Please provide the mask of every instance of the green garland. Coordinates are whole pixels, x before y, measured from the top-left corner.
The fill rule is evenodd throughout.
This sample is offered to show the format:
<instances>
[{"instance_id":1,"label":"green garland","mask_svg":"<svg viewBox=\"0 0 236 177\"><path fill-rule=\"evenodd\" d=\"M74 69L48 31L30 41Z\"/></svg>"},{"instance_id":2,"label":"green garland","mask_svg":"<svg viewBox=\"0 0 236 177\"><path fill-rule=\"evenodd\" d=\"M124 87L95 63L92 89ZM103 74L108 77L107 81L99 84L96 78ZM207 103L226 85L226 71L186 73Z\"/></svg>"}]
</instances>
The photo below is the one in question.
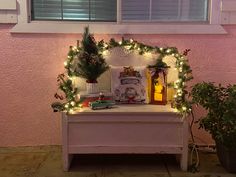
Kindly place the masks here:
<instances>
[{"instance_id":1,"label":"green garland","mask_svg":"<svg viewBox=\"0 0 236 177\"><path fill-rule=\"evenodd\" d=\"M107 51L116 47L122 47L130 51L137 51L141 55L146 54L144 53L160 54L158 58L157 57L157 62L160 62L165 57L170 55L176 58L175 66L178 71L178 79L172 85L176 91L176 95L174 95L174 106L181 115L186 116L191 110L191 102L186 99L188 93L186 83L192 79L193 79L192 75L192 71L188 63L186 56L190 50L186 50L182 53L178 52L177 48L173 47L160 48L155 46L155 47L143 44L139 42L132 39L126 40L123 37L122 40L118 42L113 38L107 43L102 40L97 43L98 50L101 55L107 52ZM73 62L82 49L81 49L78 41L77 47L70 47L67 59L64 63L65 68L67 73L63 76L63 79L59 77L59 88L63 91L66 96L66 102L62 104L58 103L54 103L53 107L55 112L55 107L58 107L58 111L64 110L62 111L72 112L76 108L80 107L80 101L76 101L76 95L78 90L73 87L72 81L71 81L73 77L76 77L76 73L73 68L74 68Z\"/></svg>"}]
</instances>

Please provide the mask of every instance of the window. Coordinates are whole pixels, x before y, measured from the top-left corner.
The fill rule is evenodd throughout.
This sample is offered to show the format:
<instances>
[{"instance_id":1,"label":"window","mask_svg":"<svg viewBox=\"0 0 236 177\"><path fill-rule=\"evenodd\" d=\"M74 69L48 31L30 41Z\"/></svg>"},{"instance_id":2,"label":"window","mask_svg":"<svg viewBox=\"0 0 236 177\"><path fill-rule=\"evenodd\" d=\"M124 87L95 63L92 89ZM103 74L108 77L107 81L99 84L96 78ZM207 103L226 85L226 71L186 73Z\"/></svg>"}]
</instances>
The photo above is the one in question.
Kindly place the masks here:
<instances>
[{"instance_id":1,"label":"window","mask_svg":"<svg viewBox=\"0 0 236 177\"><path fill-rule=\"evenodd\" d=\"M116 21L116 12L117 6L116 8L117 3L116 0L32 0L32 20L67 20L90 21Z\"/></svg>"},{"instance_id":2,"label":"window","mask_svg":"<svg viewBox=\"0 0 236 177\"><path fill-rule=\"evenodd\" d=\"M10 32L15 33L81 33L84 31L84 27L89 25L90 28L93 33L102 34L225 34L227 33L221 25L222 15L221 11L222 7L222 0L85 0L17 0L18 4L17 9L18 12L17 17L17 23ZM99 23L92 23L95 21L99 21ZM178 23L180 22L189 22L187 23ZM7 2L10 0L2 0Z\"/></svg>"},{"instance_id":3,"label":"window","mask_svg":"<svg viewBox=\"0 0 236 177\"><path fill-rule=\"evenodd\" d=\"M146 0L148 1L140 0L123 0L122 3L122 20L127 21L140 21L138 20L147 21L175 21L179 22L184 21L182 22L195 21L207 21L208 19L208 4L209 4L208 0Z\"/></svg>"},{"instance_id":4,"label":"window","mask_svg":"<svg viewBox=\"0 0 236 177\"><path fill-rule=\"evenodd\" d=\"M121 0L121 21L173 21L177 22L186 21L208 21L208 0ZM116 21L117 11L117 0L32 0L32 20L67 20L90 21Z\"/></svg>"}]
</instances>

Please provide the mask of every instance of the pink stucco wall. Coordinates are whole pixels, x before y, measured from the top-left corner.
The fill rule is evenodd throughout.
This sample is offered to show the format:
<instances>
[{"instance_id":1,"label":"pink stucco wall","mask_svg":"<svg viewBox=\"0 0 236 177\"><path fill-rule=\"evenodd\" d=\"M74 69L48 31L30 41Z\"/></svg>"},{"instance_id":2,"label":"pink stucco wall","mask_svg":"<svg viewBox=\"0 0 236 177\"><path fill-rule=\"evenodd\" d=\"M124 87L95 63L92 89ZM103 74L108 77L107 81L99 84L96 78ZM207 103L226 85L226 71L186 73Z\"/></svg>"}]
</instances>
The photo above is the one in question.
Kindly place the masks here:
<instances>
[{"instance_id":1,"label":"pink stucco wall","mask_svg":"<svg viewBox=\"0 0 236 177\"><path fill-rule=\"evenodd\" d=\"M53 95L57 89L56 82L57 74L63 72L63 62L67 55L68 50L68 46L76 44L76 40L81 38L81 35L49 34L12 34L8 31L14 26L10 25L0 25L0 96L1 100L0 105L0 146L17 146L61 144L60 135L61 130L60 121L60 115L52 112L49 104L54 100ZM227 35L131 35L124 36L128 38L131 37L143 43L160 46L175 46L182 50L190 47L189 61L192 67L194 76L194 83L205 80L226 83L236 83L236 25L232 26L224 26L228 33ZM120 38L120 36L100 35L96 35L96 39L109 39L112 37ZM201 137L203 141L210 142L209 138L200 132L197 132L197 136Z\"/></svg>"}]
</instances>

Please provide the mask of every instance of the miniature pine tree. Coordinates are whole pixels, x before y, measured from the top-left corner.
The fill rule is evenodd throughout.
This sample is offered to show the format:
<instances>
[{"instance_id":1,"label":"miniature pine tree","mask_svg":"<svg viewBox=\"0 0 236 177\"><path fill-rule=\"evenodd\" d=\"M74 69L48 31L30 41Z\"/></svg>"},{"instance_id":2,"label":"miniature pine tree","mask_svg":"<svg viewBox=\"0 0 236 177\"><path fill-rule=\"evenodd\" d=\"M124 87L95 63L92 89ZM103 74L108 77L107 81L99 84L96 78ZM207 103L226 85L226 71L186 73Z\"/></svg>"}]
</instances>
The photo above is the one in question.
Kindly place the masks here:
<instances>
[{"instance_id":1,"label":"miniature pine tree","mask_svg":"<svg viewBox=\"0 0 236 177\"><path fill-rule=\"evenodd\" d=\"M89 28L85 26L85 30L83 35L83 39L81 43L81 51L78 55L78 63L76 71L76 75L79 77L85 78L87 83L95 83L97 82L97 78L102 74L109 69L109 67L102 55L98 51L98 47L96 42L92 34L89 33Z\"/></svg>"}]
</instances>

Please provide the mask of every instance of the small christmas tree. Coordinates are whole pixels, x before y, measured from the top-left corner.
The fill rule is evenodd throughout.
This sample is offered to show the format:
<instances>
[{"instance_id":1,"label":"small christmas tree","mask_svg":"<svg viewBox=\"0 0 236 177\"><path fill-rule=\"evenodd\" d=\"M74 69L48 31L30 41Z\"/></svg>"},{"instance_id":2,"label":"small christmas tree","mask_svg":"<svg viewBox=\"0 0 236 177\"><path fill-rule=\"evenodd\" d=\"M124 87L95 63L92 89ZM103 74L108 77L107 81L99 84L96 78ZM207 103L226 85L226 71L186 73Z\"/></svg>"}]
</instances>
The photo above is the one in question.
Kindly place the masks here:
<instances>
[{"instance_id":1,"label":"small christmas tree","mask_svg":"<svg viewBox=\"0 0 236 177\"><path fill-rule=\"evenodd\" d=\"M78 57L78 64L75 72L78 77L80 77L85 78L87 83L97 83L97 78L102 74L109 69L109 67L102 55L99 52L97 44L92 34L89 33L89 28L87 27L85 27L85 31L83 35L83 39L81 43L81 52L79 52Z\"/></svg>"}]
</instances>

